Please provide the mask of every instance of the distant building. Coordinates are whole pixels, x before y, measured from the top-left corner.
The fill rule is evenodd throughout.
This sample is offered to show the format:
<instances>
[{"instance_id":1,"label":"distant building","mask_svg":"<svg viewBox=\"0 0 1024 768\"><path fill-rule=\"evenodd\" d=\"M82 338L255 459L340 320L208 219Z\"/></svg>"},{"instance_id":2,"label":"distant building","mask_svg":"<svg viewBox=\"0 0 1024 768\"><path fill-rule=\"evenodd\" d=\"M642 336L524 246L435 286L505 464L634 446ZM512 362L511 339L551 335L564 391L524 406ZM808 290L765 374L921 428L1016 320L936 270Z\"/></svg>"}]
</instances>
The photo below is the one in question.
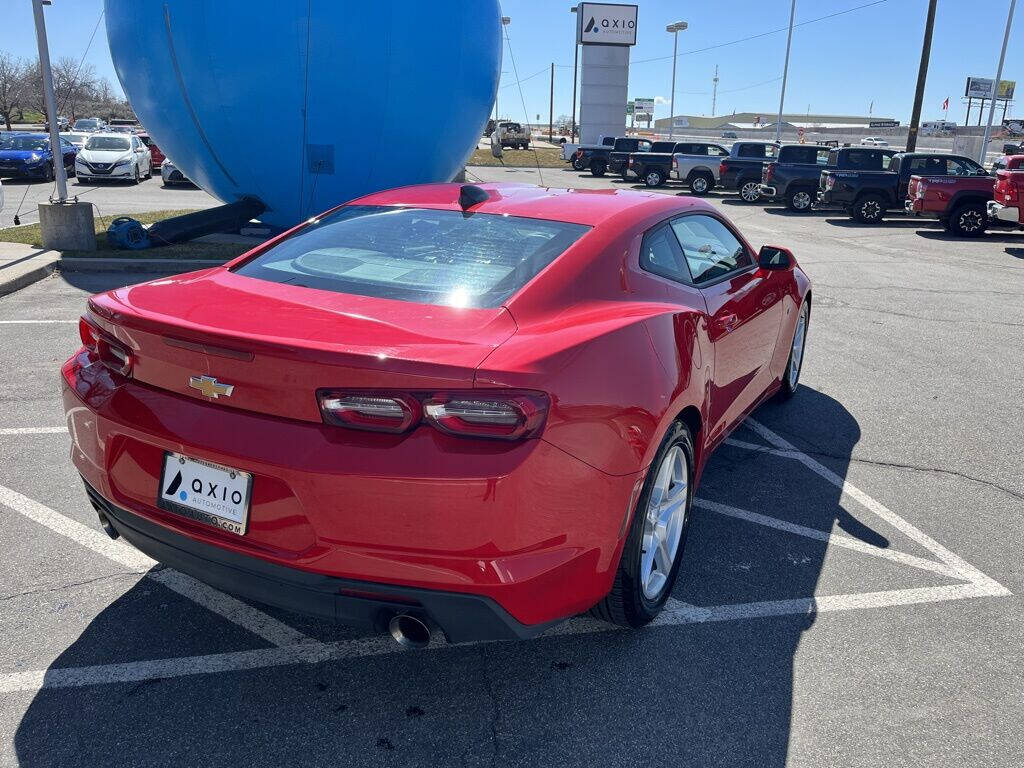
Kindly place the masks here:
<instances>
[{"instance_id":1,"label":"distant building","mask_svg":"<svg viewBox=\"0 0 1024 768\"><path fill-rule=\"evenodd\" d=\"M747 129L774 126L777 119L777 112L768 111L764 112L746 112L710 117L682 115L676 116L677 121L685 121L687 125L681 125L677 122L676 128L686 128L719 130L720 129ZM854 116L783 113L783 126L797 128L802 127L807 129L820 128L869 128L872 122L883 122L892 119L881 116ZM661 118L654 121L654 130L661 132L670 130L671 118Z\"/></svg>"}]
</instances>

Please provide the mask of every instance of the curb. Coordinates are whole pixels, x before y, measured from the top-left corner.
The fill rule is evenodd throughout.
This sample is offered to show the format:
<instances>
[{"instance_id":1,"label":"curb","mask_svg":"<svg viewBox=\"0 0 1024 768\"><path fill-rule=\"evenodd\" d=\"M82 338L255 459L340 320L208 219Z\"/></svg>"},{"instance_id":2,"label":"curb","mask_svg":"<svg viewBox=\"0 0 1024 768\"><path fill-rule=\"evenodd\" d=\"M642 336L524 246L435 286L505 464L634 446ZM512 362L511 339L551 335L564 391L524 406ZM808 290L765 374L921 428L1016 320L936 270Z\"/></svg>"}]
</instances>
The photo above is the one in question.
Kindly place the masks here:
<instances>
[{"instance_id":1,"label":"curb","mask_svg":"<svg viewBox=\"0 0 1024 768\"><path fill-rule=\"evenodd\" d=\"M137 259L76 257L78 258L61 258L56 264L56 268L62 272L105 272L180 273L220 266L232 259L217 260L205 259L201 260L163 259Z\"/></svg>"},{"instance_id":2,"label":"curb","mask_svg":"<svg viewBox=\"0 0 1024 768\"><path fill-rule=\"evenodd\" d=\"M58 260L55 259L49 262L8 280L0 282L0 297L8 295L24 288L47 277L55 271Z\"/></svg>"}]
</instances>

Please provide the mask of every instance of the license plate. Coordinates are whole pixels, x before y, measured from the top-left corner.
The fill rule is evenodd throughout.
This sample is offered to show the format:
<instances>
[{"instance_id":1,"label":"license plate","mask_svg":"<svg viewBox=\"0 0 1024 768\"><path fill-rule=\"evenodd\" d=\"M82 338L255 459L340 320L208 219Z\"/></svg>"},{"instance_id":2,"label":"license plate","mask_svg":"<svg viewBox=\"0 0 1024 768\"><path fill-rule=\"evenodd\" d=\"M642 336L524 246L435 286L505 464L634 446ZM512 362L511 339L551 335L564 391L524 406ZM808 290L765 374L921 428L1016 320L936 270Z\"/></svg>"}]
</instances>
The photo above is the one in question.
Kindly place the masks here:
<instances>
[{"instance_id":1,"label":"license plate","mask_svg":"<svg viewBox=\"0 0 1024 768\"><path fill-rule=\"evenodd\" d=\"M164 458L157 503L159 507L166 510L231 533L242 535L246 532L252 480L251 474L167 451Z\"/></svg>"}]
</instances>

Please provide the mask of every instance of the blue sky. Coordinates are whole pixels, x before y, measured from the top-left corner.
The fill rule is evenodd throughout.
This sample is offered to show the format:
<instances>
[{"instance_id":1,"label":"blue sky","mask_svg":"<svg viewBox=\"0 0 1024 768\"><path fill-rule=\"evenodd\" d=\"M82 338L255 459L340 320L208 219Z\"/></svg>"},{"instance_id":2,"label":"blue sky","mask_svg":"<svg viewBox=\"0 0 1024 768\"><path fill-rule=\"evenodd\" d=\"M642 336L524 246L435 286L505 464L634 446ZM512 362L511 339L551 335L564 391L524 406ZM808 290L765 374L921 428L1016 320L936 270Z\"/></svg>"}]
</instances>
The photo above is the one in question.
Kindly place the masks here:
<instances>
[{"instance_id":1,"label":"blue sky","mask_svg":"<svg viewBox=\"0 0 1024 768\"><path fill-rule=\"evenodd\" d=\"M783 30L788 22L789 0L638 0L638 45L631 50L630 97L659 97L655 117L668 116L671 79L672 35L663 30L667 23L685 19L690 29L680 33L676 91L677 114L711 114L711 75L719 65L718 114L752 110L769 114L777 109L786 35ZM795 28L785 111L840 114L866 114L872 101L874 115L908 120L911 109L928 0L888 0ZM547 121L550 63L555 62L555 116L570 112L574 26L569 1L554 4L548 0L502 0L503 13L512 19L507 29L526 104L525 116L507 47L505 53L499 102L502 113L518 119ZM1009 0L939 0L923 119L942 118L941 102L950 96L949 118L963 123L965 109L961 102L966 75L994 76ZM52 56L81 57L102 9L102 0L56 0L46 13ZM35 54L30 0L5 0L0 27L0 49L26 57ZM1004 68L1004 79L1019 80L1024 100L1024 10L1018 10ZM859 7L872 0L797 0L797 24ZM86 59L117 86L102 23ZM697 52L758 34L756 39Z\"/></svg>"}]
</instances>

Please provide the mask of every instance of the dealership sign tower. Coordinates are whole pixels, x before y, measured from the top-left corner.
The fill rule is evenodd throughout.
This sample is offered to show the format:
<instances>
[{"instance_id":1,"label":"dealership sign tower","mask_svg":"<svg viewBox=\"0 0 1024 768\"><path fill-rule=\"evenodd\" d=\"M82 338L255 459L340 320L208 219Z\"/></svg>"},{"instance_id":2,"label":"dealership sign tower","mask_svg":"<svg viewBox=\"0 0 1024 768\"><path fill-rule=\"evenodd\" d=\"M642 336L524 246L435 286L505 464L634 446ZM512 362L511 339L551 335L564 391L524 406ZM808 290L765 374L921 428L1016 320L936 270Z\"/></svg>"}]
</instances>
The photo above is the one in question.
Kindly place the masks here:
<instances>
[{"instance_id":1,"label":"dealership sign tower","mask_svg":"<svg viewBox=\"0 0 1024 768\"><path fill-rule=\"evenodd\" d=\"M577 5L577 42L583 46L580 103L580 138L583 143L596 143L600 136L618 136L624 134L628 87L629 51L636 41L637 5L630 5L583 2Z\"/></svg>"}]
</instances>

